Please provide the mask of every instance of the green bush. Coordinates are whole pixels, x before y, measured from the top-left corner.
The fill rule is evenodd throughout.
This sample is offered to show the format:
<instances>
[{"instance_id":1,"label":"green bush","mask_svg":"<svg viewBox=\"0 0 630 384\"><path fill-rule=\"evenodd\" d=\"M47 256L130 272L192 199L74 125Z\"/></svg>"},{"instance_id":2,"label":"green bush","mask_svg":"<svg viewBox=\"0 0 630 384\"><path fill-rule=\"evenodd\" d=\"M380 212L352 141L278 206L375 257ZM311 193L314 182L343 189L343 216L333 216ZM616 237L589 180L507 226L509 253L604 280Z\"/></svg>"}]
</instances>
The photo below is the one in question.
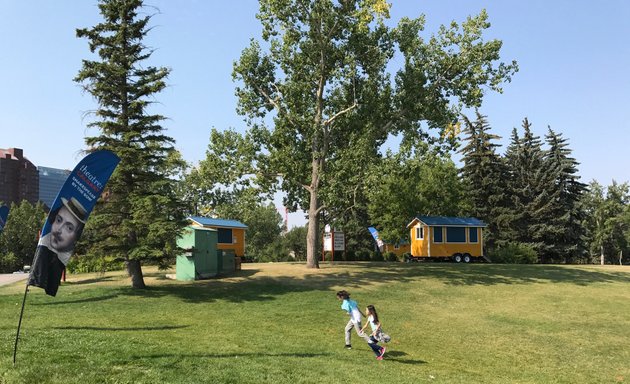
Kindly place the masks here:
<instances>
[{"instance_id":1,"label":"green bush","mask_svg":"<svg viewBox=\"0 0 630 384\"><path fill-rule=\"evenodd\" d=\"M13 252L9 252L3 255L0 255L0 273L11 273L16 271L22 269L23 265L21 265L18 259Z\"/></svg>"},{"instance_id":2,"label":"green bush","mask_svg":"<svg viewBox=\"0 0 630 384\"><path fill-rule=\"evenodd\" d=\"M360 250L356 252L356 260L359 261L369 261L370 259L370 252L367 250Z\"/></svg>"},{"instance_id":3,"label":"green bush","mask_svg":"<svg viewBox=\"0 0 630 384\"><path fill-rule=\"evenodd\" d=\"M384 256L385 260L390 261L398 261L398 256L393 252L387 252Z\"/></svg>"},{"instance_id":4,"label":"green bush","mask_svg":"<svg viewBox=\"0 0 630 384\"><path fill-rule=\"evenodd\" d=\"M412 258L412 254L407 252L400 255L399 261L404 262L406 262Z\"/></svg>"},{"instance_id":5,"label":"green bush","mask_svg":"<svg viewBox=\"0 0 630 384\"><path fill-rule=\"evenodd\" d=\"M384 261L383 255L381 252L377 251L372 251L370 255L370 260L373 261Z\"/></svg>"},{"instance_id":6,"label":"green bush","mask_svg":"<svg viewBox=\"0 0 630 384\"><path fill-rule=\"evenodd\" d=\"M492 261L496 263L515 264L533 264L538 262L538 256L536 252L530 245L521 243L509 243L498 248L489 255Z\"/></svg>"},{"instance_id":7,"label":"green bush","mask_svg":"<svg viewBox=\"0 0 630 384\"><path fill-rule=\"evenodd\" d=\"M69 273L86 273L101 272L121 270L125 270L125 265L123 261L115 261L109 257L100 257L78 256L72 256L70 259L66 268Z\"/></svg>"},{"instance_id":8,"label":"green bush","mask_svg":"<svg viewBox=\"0 0 630 384\"><path fill-rule=\"evenodd\" d=\"M355 252L350 250L349 250L347 251L346 251L343 259L345 260L343 261L352 261L356 260Z\"/></svg>"}]
</instances>

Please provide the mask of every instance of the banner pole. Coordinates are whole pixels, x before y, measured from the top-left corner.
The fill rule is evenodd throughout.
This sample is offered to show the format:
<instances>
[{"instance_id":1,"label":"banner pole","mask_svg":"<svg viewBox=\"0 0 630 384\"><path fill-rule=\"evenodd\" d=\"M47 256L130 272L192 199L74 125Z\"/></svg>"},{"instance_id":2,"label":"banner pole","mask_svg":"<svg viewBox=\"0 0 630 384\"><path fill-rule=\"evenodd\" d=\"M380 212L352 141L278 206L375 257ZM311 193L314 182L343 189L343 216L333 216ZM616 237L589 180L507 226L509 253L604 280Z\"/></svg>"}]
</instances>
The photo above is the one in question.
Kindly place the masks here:
<instances>
[{"instance_id":1,"label":"banner pole","mask_svg":"<svg viewBox=\"0 0 630 384\"><path fill-rule=\"evenodd\" d=\"M16 336L14 348L13 359L13 366L17 365L16 364L16 357L19 338L20 331L25 305L25 303L28 291L29 284L29 280L27 278L27 281L22 304L20 314ZM29 276L30 278L30 274L29 272Z\"/></svg>"}]
</instances>

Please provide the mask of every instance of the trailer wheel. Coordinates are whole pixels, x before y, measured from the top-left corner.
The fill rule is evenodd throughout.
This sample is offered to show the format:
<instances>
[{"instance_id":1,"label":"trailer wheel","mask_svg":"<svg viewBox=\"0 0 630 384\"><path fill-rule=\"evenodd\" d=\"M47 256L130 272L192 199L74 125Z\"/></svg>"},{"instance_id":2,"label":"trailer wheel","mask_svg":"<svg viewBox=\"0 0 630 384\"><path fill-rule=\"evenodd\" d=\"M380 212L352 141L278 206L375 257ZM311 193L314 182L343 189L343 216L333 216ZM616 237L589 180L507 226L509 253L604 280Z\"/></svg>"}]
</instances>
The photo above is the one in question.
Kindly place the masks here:
<instances>
[{"instance_id":1,"label":"trailer wheel","mask_svg":"<svg viewBox=\"0 0 630 384\"><path fill-rule=\"evenodd\" d=\"M461 263L462 261L462 255L458 253L457 253L453 255L453 260L457 263Z\"/></svg>"},{"instance_id":2,"label":"trailer wheel","mask_svg":"<svg viewBox=\"0 0 630 384\"><path fill-rule=\"evenodd\" d=\"M466 263L470 263L471 261L471 255L467 253L466 252L463 256L463 261Z\"/></svg>"}]
</instances>

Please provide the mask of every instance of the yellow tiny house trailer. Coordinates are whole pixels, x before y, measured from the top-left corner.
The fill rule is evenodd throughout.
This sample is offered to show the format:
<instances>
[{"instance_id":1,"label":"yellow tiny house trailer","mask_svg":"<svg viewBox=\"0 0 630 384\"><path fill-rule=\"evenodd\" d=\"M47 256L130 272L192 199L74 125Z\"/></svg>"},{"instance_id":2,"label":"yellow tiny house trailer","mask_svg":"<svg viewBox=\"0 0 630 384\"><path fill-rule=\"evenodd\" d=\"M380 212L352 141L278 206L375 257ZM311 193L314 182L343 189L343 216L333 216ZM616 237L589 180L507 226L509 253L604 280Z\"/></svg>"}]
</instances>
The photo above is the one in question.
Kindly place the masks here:
<instances>
[{"instance_id":1,"label":"yellow tiny house trailer","mask_svg":"<svg viewBox=\"0 0 630 384\"><path fill-rule=\"evenodd\" d=\"M410 253L410 244L408 243L404 243L400 242L402 243L393 244L385 243L384 246L383 252L391 252L395 254L401 259L404 254L406 254Z\"/></svg>"},{"instance_id":2,"label":"yellow tiny house trailer","mask_svg":"<svg viewBox=\"0 0 630 384\"><path fill-rule=\"evenodd\" d=\"M410 231L412 261L428 258L445 258L460 262L469 262L476 258L483 258L483 234L482 229L487 225L475 218L432 216L417 216L406 226Z\"/></svg>"},{"instance_id":3,"label":"yellow tiny house trailer","mask_svg":"<svg viewBox=\"0 0 630 384\"><path fill-rule=\"evenodd\" d=\"M239 221L233 220L220 219L194 216L195 217L189 217L192 226L197 226L214 229L217 231L217 249L226 251L230 250L234 251L235 256L242 257L245 255L245 233L247 226Z\"/></svg>"}]
</instances>

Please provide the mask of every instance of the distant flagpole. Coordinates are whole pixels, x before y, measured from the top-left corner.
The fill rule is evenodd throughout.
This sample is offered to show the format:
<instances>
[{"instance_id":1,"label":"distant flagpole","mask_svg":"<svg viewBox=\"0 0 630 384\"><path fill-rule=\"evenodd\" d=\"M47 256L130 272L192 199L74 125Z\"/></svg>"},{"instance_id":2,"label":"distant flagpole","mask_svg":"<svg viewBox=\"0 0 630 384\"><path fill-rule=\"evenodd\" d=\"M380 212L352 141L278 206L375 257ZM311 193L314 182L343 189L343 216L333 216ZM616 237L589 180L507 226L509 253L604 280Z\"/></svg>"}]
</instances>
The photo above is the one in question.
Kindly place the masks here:
<instances>
[{"instance_id":1,"label":"distant flagpole","mask_svg":"<svg viewBox=\"0 0 630 384\"><path fill-rule=\"evenodd\" d=\"M26 284L16 335L13 358L13 363L15 367L19 337L29 285L37 286L44 289L48 295L55 296L61 280L61 276L79 238L90 214L120 160L112 151L100 150L91 153L81 160L67 178L54 201L48 216L41 231L36 251ZM56 226L64 226L64 235Z\"/></svg>"}]
</instances>

